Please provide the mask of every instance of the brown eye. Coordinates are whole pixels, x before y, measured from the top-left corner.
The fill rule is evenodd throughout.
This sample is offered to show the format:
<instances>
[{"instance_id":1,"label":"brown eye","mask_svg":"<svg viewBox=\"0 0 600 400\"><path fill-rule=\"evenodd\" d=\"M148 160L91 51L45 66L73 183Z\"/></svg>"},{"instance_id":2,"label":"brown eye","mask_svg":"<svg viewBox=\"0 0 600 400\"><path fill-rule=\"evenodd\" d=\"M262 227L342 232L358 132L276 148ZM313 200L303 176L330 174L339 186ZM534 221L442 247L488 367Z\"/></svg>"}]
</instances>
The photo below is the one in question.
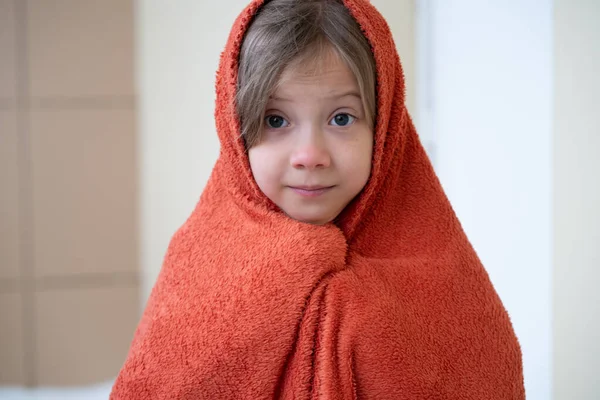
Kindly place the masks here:
<instances>
[{"instance_id":1,"label":"brown eye","mask_svg":"<svg viewBox=\"0 0 600 400\"><path fill-rule=\"evenodd\" d=\"M332 125L337 126L346 126L351 124L355 121L355 117L352 116L346 113L342 113L338 114L332 118L331 123Z\"/></svg>"},{"instance_id":2,"label":"brown eye","mask_svg":"<svg viewBox=\"0 0 600 400\"><path fill-rule=\"evenodd\" d=\"M288 126L289 124L283 117L275 115L270 115L265 118L266 125L270 128L280 128Z\"/></svg>"}]
</instances>

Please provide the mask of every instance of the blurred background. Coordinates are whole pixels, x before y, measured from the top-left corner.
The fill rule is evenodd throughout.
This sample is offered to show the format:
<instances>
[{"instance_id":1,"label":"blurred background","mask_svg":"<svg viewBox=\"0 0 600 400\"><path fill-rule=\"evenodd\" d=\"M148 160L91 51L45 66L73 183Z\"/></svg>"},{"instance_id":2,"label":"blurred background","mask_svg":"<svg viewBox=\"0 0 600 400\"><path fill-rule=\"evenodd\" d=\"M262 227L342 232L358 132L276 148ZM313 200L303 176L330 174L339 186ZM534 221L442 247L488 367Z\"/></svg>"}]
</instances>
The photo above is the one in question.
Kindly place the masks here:
<instances>
[{"instance_id":1,"label":"blurred background","mask_svg":"<svg viewBox=\"0 0 600 400\"><path fill-rule=\"evenodd\" d=\"M219 57L233 22L248 0L199 1L195 0L0 0L0 399L106 399L127 354L131 339L173 233L192 212L219 153L214 123L214 80ZM433 0L371 0L390 23L406 74L408 107L448 195L510 315L523 349L527 399L600 399L600 163L600 2L592 0L505 0L501 1Z\"/></svg>"}]
</instances>

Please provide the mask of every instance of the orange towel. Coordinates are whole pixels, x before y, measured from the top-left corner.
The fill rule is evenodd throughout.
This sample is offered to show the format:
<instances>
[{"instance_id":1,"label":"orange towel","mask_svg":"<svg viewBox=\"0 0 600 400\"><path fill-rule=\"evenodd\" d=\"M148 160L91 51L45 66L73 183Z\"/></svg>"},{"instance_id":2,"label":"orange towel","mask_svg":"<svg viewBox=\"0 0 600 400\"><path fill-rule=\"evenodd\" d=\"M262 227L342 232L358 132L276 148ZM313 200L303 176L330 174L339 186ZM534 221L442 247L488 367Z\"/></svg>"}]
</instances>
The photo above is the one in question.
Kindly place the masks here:
<instances>
[{"instance_id":1,"label":"orange towel","mask_svg":"<svg viewBox=\"0 0 600 400\"><path fill-rule=\"evenodd\" d=\"M521 352L508 315L454 213L424 151L406 109L403 72L389 28L380 14L366 0L348 0L344 2L372 45L377 68L377 118L371 178L362 193L344 211L337 223L317 226L297 222L284 215L261 192L253 179L234 109L238 58L242 37L262 1L255 0L241 13L234 25L218 70L216 120L222 151L195 211L173 237L162 269L136 333L127 360L114 385L111 399L407 399L524 399Z\"/></svg>"}]
</instances>

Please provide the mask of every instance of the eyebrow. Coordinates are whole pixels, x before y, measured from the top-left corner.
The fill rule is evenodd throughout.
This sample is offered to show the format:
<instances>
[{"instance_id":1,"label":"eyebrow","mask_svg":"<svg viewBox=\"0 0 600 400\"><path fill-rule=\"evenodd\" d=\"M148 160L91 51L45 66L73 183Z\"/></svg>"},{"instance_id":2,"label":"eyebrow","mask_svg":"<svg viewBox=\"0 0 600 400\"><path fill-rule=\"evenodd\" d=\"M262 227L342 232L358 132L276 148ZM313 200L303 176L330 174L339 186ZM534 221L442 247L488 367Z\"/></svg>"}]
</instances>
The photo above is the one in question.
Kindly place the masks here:
<instances>
[{"instance_id":1,"label":"eyebrow","mask_svg":"<svg viewBox=\"0 0 600 400\"><path fill-rule=\"evenodd\" d=\"M339 94L335 94L330 96L325 97L328 99L338 99L350 96L358 98L359 100L363 100L360 94L354 90L353 90ZM274 96L270 96L270 100L288 102L290 102L294 100L282 97Z\"/></svg>"}]
</instances>

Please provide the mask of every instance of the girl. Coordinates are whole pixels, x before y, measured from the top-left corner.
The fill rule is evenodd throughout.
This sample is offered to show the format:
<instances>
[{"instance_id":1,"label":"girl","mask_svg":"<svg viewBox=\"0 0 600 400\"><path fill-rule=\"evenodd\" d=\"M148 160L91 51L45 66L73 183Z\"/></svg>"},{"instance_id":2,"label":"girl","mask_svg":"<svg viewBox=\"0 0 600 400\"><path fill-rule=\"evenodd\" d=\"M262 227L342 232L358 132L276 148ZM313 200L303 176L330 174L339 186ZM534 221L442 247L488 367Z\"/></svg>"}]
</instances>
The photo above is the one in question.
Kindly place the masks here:
<instances>
[{"instance_id":1,"label":"girl","mask_svg":"<svg viewBox=\"0 0 600 400\"><path fill-rule=\"evenodd\" d=\"M238 16L222 57L217 78L217 128L221 144L221 154L195 211L172 239L162 270L137 331L126 362L114 386L111 399L524 399L521 353L509 317L459 223L433 171L406 110L402 68L389 30L382 16L365 0L255 0Z\"/></svg>"}]
</instances>

